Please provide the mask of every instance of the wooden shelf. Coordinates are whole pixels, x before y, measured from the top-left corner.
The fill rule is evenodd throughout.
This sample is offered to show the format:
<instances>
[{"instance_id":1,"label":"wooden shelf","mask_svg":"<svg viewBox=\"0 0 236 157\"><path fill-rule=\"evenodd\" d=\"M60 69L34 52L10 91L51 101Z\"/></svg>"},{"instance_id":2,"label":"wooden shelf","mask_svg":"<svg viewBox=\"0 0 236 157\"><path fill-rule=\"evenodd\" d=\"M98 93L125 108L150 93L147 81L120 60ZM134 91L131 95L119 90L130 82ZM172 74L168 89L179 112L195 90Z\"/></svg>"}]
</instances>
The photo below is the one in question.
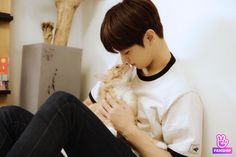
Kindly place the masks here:
<instances>
[{"instance_id":1,"label":"wooden shelf","mask_svg":"<svg viewBox=\"0 0 236 157\"><path fill-rule=\"evenodd\" d=\"M11 94L11 91L9 90L0 90L0 95L6 95Z\"/></svg>"},{"instance_id":2,"label":"wooden shelf","mask_svg":"<svg viewBox=\"0 0 236 157\"><path fill-rule=\"evenodd\" d=\"M13 16L12 16L8 13L0 12L0 21L9 22L13 20Z\"/></svg>"},{"instance_id":3,"label":"wooden shelf","mask_svg":"<svg viewBox=\"0 0 236 157\"><path fill-rule=\"evenodd\" d=\"M11 14L11 0L0 0L0 51L1 57L9 57L9 53L10 35L10 23L13 19L13 17ZM9 94L13 93L11 92L13 91L6 89L8 90L3 90L3 88L1 88L0 91L0 106L9 104Z\"/></svg>"}]
</instances>

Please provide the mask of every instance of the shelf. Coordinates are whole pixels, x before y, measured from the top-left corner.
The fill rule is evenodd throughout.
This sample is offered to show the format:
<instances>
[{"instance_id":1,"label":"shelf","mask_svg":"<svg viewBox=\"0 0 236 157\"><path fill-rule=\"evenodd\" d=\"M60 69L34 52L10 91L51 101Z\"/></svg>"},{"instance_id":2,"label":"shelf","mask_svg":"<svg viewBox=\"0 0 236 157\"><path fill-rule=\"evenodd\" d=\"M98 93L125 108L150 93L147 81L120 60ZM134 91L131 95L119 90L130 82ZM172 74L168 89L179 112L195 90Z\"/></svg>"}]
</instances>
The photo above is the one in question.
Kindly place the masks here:
<instances>
[{"instance_id":1,"label":"shelf","mask_svg":"<svg viewBox=\"0 0 236 157\"><path fill-rule=\"evenodd\" d=\"M0 95L4 95L11 94L11 91L9 90L0 90Z\"/></svg>"},{"instance_id":2,"label":"shelf","mask_svg":"<svg viewBox=\"0 0 236 157\"><path fill-rule=\"evenodd\" d=\"M13 20L13 16L12 16L8 13L0 12L0 21L9 22Z\"/></svg>"}]
</instances>

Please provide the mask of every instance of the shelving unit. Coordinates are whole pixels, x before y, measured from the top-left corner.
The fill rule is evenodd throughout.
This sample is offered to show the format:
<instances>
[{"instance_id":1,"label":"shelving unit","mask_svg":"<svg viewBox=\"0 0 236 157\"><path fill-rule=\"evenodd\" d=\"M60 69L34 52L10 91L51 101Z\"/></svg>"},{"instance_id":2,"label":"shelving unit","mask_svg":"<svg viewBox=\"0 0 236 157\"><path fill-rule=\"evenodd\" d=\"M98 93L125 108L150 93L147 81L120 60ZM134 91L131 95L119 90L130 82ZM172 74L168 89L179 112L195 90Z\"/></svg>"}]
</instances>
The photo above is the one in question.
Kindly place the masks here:
<instances>
[{"instance_id":1,"label":"shelving unit","mask_svg":"<svg viewBox=\"0 0 236 157\"><path fill-rule=\"evenodd\" d=\"M9 22L13 20L13 15L12 17L9 13L1 12L0 13L0 21L5 22Z\"/></svg>"},{"instance_id":2,"label":"shelving unit","mask_svg":"<svg viewBox=\"0 0 236 157\"><path fill-rule=\"evenodd\" d=\"M10 23L13 19L13 17L11 14L11 1L7 0L0 0L0 36L0 57L9 57L9 53L10 39ZM4 104L4 105L7 104L8 100L8 95L11 94L11 91L8 89L4 90L0 90L0 106Z\"/></svg>"},{"instance_id":3,"label":"shelving unit","mask_svg":"<svg viewBox=\"0 0 236 157\"><path fill-rule=\"evenodd\" d=\"M0 90L0 94L3 95L11 94L11 91L9 90Z\"/></svg>"}]
</instances>

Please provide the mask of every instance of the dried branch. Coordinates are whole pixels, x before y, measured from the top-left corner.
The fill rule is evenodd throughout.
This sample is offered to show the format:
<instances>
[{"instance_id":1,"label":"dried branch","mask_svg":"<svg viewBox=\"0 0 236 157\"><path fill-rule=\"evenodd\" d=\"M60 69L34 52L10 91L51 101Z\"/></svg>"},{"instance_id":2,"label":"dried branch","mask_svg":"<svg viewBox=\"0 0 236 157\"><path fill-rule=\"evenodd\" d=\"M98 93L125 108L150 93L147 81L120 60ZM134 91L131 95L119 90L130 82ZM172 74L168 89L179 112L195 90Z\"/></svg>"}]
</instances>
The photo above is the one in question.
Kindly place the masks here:
<instances>
[{"instance_id":1,"label":"dried branch","mask_svg":"<svg viewBox=\"0 0 236 157\"><path fill-rule=\"evenodd\" d=\"M80 3L80 0L55 0L55 4L57 9L57 17L56 28L54 37L53 42L53 44L67 46L68 39L70 31L73 18L74 14Z\"/></svg>"}]
</instances>

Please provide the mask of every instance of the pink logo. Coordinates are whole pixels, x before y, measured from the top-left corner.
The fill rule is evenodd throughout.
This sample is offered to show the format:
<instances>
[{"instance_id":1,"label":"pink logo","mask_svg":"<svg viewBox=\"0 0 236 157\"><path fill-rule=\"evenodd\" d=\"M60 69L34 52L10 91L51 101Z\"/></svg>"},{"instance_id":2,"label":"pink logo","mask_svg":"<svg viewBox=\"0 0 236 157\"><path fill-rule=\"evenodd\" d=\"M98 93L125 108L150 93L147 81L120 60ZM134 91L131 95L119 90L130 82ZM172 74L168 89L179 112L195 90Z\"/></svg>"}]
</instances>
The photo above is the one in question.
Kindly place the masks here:
<instances>
[{"instance_id":1,"label":"pink logo","mask_svg":"<svg viewBox=\"0 0 236 157\"><path fill-rule=\"evenodd\" d=\"M228 147L229 143L229 140L227 139L225 134L217 134L216 137L216 146L218 147L213 147L212 149L212 153L215 154L232 154L232 147Z\"/></svg>"},{"instance_id":2,"label":"pink logo","mask_svg":"<svg viewBox=\"0 0 236 157\"><path fill-rule=\"evenodd\" d=\"M222 148L226 148L228 146L229 142L229 141L224 134L217 134L216 139L216 143L217 147Z\"/></svg>"}]
</instances>

